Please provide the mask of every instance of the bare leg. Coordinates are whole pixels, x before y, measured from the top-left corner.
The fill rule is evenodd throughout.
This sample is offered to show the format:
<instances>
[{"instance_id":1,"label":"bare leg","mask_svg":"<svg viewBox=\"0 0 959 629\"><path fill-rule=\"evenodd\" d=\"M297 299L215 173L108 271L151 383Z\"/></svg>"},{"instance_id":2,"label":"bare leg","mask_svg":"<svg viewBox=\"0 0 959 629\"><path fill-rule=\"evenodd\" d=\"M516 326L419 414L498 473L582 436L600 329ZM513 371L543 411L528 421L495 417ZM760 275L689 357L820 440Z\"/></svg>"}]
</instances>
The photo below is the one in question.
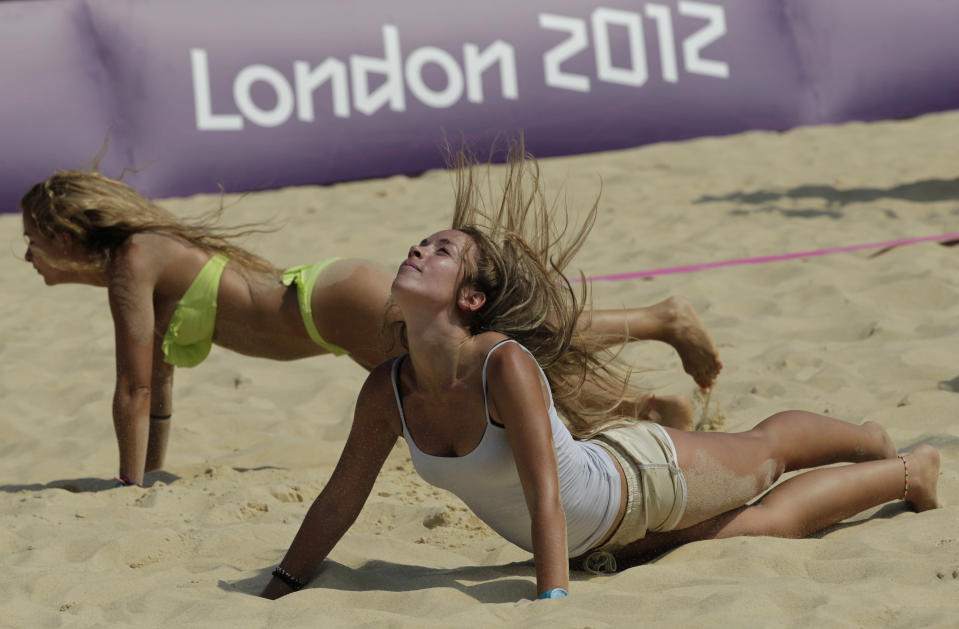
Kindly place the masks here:
<instances>
[{"instance_id":1,"label":"bare leg","mask_svg":"<svg viewBox=\"0 0 959 629\"><path fill-rule=\"evenodd\" d=\"M905 493L905 465L897 458L869 461L838 467L817 469L795 476L773 489L756 504L746 509L729 523L729 533L734 535L755 534L785 537L803 537L869 508L893 500L906 498L912 508L921 511L938 507L936 491L939 466L939 452L930 446L921 446L905 457L910 470L910 491Z\"/></svg>"},{"instance_id":2,"label":"bare leg","mask_svg":"<svg viewBox=\"0 0 959 629\"><path fill-rule=\"evenodd\" d=\"M580 319L580 327L598 335L598 340L606 347L637 340L655 340L668 343L678 352L685 369L701 387L711 386L722 367L717 350L688 300L674 296L652 306L632 309L587 311ZM691 430L694 424L693 408L689 399L679 396L653 396L649 393L631 390L624 401L611 412L625 416L648 420L679 430ZM587 381L581 389L581 400L588 405L594 400L598 406L619 392L605 392L599 383Z\"/></svg>"},{"instance_id":3,"label":"bare leg","mask_svg":"<svg viewBox=\"0 0 959 629\"><path fill-rule=\"evenodd\" d=\"M616 407L615 412L622 415L655 422L665 426L679 430L687 431L692 429L694 424L693 418L694 416L693 407L689 399L680 396L637 394Z\"/></svg>"},{"instance_id":4,"label":"bare leg","mask_svg":"<svg viewBox=\"0 0 959 629\"><path fill-rule=\"evenodd\" d=\"M803 411L787 411L770 416L751 430L741 433L670 432L677 450L680 465L686 476L689 497L686 512L679 526L685 528L745 504L770 487L785 472L842 462L855 462L896 457L895 448L885 430L873 421L858 425Z\"/></svg>"},{"instance_id":5,"label":"bare leg","mask_svg":"<svg viewBox=\"0 0 959 629\"><path fill-rule=\"evenodd\" d=\"M869 508L904 497L904 464L899 458L888 458L836 467L813 470L796 476L777 486L755 504L737 508L684 529L663 533L652 533L624 548L619 554L628 564L642 561L688 542L748 535L765 535L794 538L806 536ZM922 445L904 457L909 471L909 490L905 498L911 509L920 512L938 507L937 488L940 460L938 452L933 446Z\"/></svg>"},{"instance_id":6,"label":"bare leg","mask_svg":"<svg viewBox=\"0 0 959 629\"><path fill-rule=\"evenodd\" d=\"M386 348L383 343L384 318L394 272L384 267L364 260L341 260L330 265L317 282L312 297L313 312L319 333L330 342L348 350L354 360L368 369L401 352L401 347ZM655 340L667 343L676 349L686 370L702 388L711 386L722 367L717 351L690 303L683 297L671 297L650 307L618 310L598 310L585 313L579 325L594 332L607 347L635 340ZM692 410L685 419L686 410L676 398L663 399L658 411L664 424L680 427L692 424ZM643 407L647 406L647 398L643 396L635 401Z\"/></svg>"},{"instance_id":7,"label":"bare leg","mask_svg":"<svg viewBox=\"0 0 959 629\"><path fill-rule=\"evenodd\" d=\"M608 389L601 381L588 377L579 389L579 401L591 409L607 409L610 414L651 421L680 430L689 430L693 428L693 408L691 403L686 397L667 395L654 395L630 387L626 392L626 398L614 408L608 409L609 399L617 399L622 391Z\"/></svg>"},{"instance_id":8,"label":"bare leg","mask_svg":"<svg viewBox=\"0 0 959 629\"><path fill-rule=\"evenodd\" d=\"M650 307L615 310L598 310L584 313L581 325L599 335L601 341L610 346L623 343L624 341L653 340L664 342L672 346L680 356L685 371L691 375L698 385L705 388L711 386L722 367L717 350L689 301L682 297L674 296Z\"/></svg>"}]
</instances>

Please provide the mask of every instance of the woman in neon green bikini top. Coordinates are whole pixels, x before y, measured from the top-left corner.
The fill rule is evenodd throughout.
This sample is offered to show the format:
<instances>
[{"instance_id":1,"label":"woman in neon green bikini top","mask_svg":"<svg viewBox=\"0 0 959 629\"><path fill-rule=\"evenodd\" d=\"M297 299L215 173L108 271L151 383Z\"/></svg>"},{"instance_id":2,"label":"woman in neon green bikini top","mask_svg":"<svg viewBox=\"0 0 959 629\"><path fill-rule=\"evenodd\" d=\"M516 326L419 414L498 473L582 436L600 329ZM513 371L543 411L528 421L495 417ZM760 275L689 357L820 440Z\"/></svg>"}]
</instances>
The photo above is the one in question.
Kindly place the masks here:
<instances>
[{"instance_id":1,"label":"woman in neon green bikini top","mask_svg":"<svg viewBox=\"0 0 959 629\"><path fill-rule=\"evenodd\" d=\"M242 354L284 360L327 354L347 354L367 370L399 352L383 335L395 313L387 308L393 272L367 260L329 258L317 263L282 271L231 241L233 234L182 222L123 183L93 172L60 171L33 186L20 201L25 233L29 244L25 255L48 284L79 283L107 287L116 332L118 365L113 410L120 458L117 480L123 484L141 484L145 473L162 467L168 440L172 403L173 366L192 367L203 361L214 343ZM590 312L588 325L611 345L627 340L652 339L668 342L679 351L685 368L702 387L710 385L721 367L715 348L686 300L671 298L648 308ZM634 412L671 425L689 426L692 414L688 401L675 397L657 397L654 408L648 395L637 392L626 400Z\"/></svg>"}]
</instances>

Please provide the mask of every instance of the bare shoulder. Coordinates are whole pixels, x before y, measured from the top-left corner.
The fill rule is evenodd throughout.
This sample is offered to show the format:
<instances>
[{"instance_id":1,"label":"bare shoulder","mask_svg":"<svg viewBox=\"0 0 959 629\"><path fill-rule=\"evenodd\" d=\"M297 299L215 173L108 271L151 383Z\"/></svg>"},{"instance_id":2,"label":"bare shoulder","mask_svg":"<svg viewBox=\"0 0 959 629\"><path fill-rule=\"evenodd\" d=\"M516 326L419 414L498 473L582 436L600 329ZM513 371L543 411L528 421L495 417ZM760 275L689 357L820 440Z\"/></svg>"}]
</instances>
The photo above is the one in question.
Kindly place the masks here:
<instances>
[{"instance_id":1,"label":"bare shoulder","mask_svg":"<svg viewBox=\"0 0 959 629\"><path fill-rule=\"evenodd\" d=\"M536 359L521 345L517 342L501 343L509 338L499 333L490 333L496 335L489 338L489 348L485 351L489 356L487 363L487 378L508 378L513 374L524 373L531 370L538 374ZM489 352L495 347L495 351Z\"/></svg>"},{"instance_id":2,"label":"bare shoulder","mask_svg":"<svg viewBox=\"0 0 959 629\"><path fill-rule=\"evenodd\" d=\"M132 235L125 240L115 251L111 263L111 277L115 276L121 280L147 281L151 279L155 280L169 261L173 258L183 249L184 245L169 237L157 234L140 233Z\"/></svg>"},{"instance_id":3,"label":"bare shoulder","mask_svg":"<svg viewBox=\"0 0 959 629\"><path fill-rule=\"evenodd\" d=\"M125 240L121 245L114 250L109 266L108 294L112 305L119 308L121 312L150 297L157 282L159 271L158 257L153 246L144 242L140 235L133 235Z\"/></svg>"},{"instance_id":4,"label":"bare shoulder","mask_svg":"<svg viewBox=\"0 0 959 629\"><path fill-rule=\"evenodd\" d=\"M140 233L131 235L114 251L110 262L108 287L111 303L121 307L140 304L144 305L158 297L161 301L176 300L181 296L209 256L207 252L171 237L160 234Z\"/></svg>"},{"instance_id":5,"label":"bare shoulder","mask_svg":"<svg viewBox=\"0 0 959 629\"><path fill-rule=\"evenodd\" d=\"M179 300L196 276L212 256L212 252L173 236L150 233L132 234L115 252L111 265L111 282L129 286L136 285L142 290L146 287L156 292L157 297L163 300Z\"/></svg>"},{"instance_id":6,"label":"bare shoulder","mask_svg":"<svg viewBox=\"0 0 959 629\"><path fill-rule=\"evenodd\" d=\"M489 357L486 370L489 401L492 414L498 418L500 423L507 424L509 417L514 415L507 410L522 408L540 407L540 401L546 409L551 405L549 389L535 358L520 343L502 343ZM519 416L524 417L528 414L524 410Z\"/></svg>"}]
</instances>

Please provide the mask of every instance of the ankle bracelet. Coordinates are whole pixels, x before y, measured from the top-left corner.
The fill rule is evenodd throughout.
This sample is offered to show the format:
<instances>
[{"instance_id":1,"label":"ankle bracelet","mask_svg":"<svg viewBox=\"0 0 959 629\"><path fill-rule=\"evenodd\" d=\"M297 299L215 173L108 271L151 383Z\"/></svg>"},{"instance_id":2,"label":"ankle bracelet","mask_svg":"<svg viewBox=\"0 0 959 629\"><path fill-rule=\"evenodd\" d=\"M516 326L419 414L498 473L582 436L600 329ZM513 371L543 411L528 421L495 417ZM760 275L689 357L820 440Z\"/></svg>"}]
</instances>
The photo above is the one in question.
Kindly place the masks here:
<instances>
[{"instance_id":1,"label":"ankle bracelet","mask_svg":"<svg viewBox=\"0 0 959 629\"><path fill-rule=\"evenodd\" d=\"M904 487L903 500L905 500L908 494L909 486L909 477L908 466L905 457L901 455L897 455L902 462L904 467Z\"/></svg>"}]
</instances>

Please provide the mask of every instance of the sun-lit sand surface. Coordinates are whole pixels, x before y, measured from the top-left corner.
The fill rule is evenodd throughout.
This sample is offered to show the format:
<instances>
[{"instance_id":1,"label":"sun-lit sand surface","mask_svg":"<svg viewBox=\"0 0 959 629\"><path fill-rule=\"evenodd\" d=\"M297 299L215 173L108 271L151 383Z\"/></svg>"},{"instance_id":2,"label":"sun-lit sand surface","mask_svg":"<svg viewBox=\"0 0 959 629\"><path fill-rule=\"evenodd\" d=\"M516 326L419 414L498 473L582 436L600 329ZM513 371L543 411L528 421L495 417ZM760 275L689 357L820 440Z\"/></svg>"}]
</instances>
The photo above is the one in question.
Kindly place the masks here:
<instances>
[{"instance_id":1,"label":"sun-lit sand surface","mask_svg":"<svg viewBox=\"0 0 959 629\"><path fill-rule=\"evenodd\" d=\"M955 626L959 612L959 248L933 243L594 285L594 304L605 307L650 304L674 293L689 296L720 349L725 368L702 416L744 430L778 409L803 408L858 422L869 418L885 425L901 450L931 442L943 453L939 492L945 508L917 515L892 502L807 540L737 539L693 544L609 578L573 573L569 599L518 604L535 593L530 556L497 537L448 494L416 478L402 440L388 461L363 513L308 589L273 603L256 598L338 458L364 372L345 358L323 357L289 363L246 358L216 347L204 365L176 372L174 424L166 471L149 475L147 488L111 489L117 458L110 413L114 369L113 334L105 290L78 286L46 287L23 257L19 215L0 215L0 234L8 249L0 265L0 553L0 625L12 627L481 627L485 626L602 627L876 627ZM602 212L577 264L590 276L959 232L959 111L903 121L746 134L542 161L550 184L565 182L570 207L589 205L602 184ZM366 257L397 265L410 244L448 224L451 190L447 173L431 172L420 176L281 190L228 198L227 222L272 220L280 230L248 238L246 244L280 266L307 263L330 255ZM647 343L630 346L624 355L643 368L642 381L659 392L691 395L694 387L669 346ZM177 214L196 214L220 202L211 196L164 201Z\"/></svg>"}]
</instances>

